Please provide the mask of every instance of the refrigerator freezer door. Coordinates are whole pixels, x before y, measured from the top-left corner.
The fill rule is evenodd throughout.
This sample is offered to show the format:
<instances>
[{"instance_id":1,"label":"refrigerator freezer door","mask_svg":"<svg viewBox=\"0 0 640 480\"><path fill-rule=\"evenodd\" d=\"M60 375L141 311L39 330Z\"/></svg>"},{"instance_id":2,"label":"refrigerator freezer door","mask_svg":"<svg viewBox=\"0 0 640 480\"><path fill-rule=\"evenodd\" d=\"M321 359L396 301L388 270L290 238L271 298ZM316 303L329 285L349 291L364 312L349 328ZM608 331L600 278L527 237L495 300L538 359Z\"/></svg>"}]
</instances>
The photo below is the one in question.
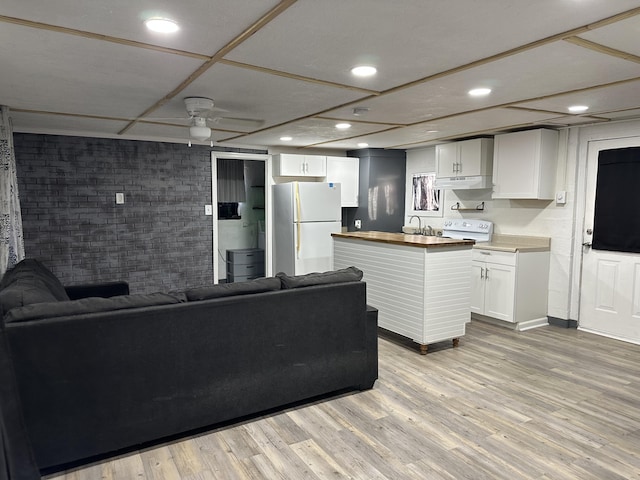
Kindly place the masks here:
<instances>
[{"instance_id":1,"label":"refrigerator freezer door","mask_svg":"<svg viewBox=\"0 0 640 480\"><path fill-rule=\"evenodd\" d=\"M297 191L299 196L300 208L297 207L296 190L295 184L292 185L293 191L293 201L294 221L307 222L341 221L341 195L340 184L305 182L301 182L297 184ZM300 212L299 219L297 213Z\"/></svg>"},{"instance_id":2,"label":"refrigerator freezer door","mask_svg":"<svg viewBox=\"0 0 640 480\"><path fill-rule=\"evenodd\" d=\"M294 275L298 275L316 272L322 272L332 270L333 266L333 244L331 233L338 233L341 229L341 222L311 222L309 223L301 223L299 228L294 228L295 243L298 244L298 230L300 233L299 241L300 248L299 252L294 251Z\"/></svg>"}]
</instances>

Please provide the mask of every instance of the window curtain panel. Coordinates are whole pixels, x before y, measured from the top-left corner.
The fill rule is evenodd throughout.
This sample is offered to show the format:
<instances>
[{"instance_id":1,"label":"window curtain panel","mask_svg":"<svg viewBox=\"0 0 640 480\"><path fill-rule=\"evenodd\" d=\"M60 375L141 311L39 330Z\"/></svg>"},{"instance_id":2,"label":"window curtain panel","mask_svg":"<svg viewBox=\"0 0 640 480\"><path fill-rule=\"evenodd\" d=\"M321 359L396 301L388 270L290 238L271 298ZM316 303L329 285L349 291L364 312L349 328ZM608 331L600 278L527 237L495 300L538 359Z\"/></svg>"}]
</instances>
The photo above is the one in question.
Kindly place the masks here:
<instances>
[{"instance_id":1,"label":"window curtain panel","mask_svg":"<svg viewBox=\"0 0 640 480\"><path fill-rule=\"evenodd\" d=\"M13 133L10 121L8 106L1 106L0 143L0 278L11 267L24 258L24 247L21 215L18 190L16 166L13 145Z\"/></svg>"},{"instance_id":2,"label":"window curtain panel","mask_svg":"<svg viewBox=\"0 0 640 480\"><path fill-rule=\"evenodd\" d=\"M244 177L244 161L240 160L226 159L217 159L217 172L218 202L246 202L246 195Z\"/></svg>"},{"instance_id":3,"label":"window curtain panel","mask_svg":"<svg viewBox=\"0 0 640 480\"><path fill-rule=\"evenodd\" d=\"M640 147L630 147L600 151L598 159L598 169L596 181L596 189L592 245L593 249L619 252L640 253L640 217L637 213L640 209L640 197L638 193L638 183L640 179Z\"/></svg>"}]
</instances>

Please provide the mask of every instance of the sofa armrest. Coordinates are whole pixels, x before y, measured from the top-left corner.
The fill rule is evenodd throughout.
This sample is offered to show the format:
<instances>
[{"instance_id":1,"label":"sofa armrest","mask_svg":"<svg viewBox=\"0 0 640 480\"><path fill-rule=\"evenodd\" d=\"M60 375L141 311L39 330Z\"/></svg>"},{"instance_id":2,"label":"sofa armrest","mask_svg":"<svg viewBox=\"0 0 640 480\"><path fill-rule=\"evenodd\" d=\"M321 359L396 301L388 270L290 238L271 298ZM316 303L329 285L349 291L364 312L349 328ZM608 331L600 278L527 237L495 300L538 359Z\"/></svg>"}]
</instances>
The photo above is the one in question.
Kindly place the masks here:
<instances>
[{"instance_id":1,"label":"sofa armrest","mask_svg":"<svg viewBox=\"0 0 640 480\"><path fill-rule=\"evenodd\" d=\"M112 282L66 286L65 289L70 299L73 300L90 297L101 297L106 298L121 295L129 295L129 286L127 282L121 281L115 281L117 282Z\"/></svg>"}]
</instances>

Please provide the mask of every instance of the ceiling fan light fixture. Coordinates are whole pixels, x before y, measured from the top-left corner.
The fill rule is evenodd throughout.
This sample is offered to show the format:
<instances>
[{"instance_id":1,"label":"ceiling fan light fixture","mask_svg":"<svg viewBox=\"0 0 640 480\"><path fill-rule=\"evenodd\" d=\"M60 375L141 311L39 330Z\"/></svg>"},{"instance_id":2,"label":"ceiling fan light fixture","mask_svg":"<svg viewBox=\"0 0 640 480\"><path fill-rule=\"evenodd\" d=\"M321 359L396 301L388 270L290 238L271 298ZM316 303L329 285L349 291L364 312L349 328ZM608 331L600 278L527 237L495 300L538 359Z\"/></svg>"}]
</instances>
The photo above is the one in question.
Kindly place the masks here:
<instances>
[{"instance_id":1,"label":"ceiling fan light fixture","mask_svg":"<svg viewBox=\"0 0 640 480\"><path fill-rule=\"evenodd\" d=\"M174 21L170 19L159 17L153 17L148 19L144 22L147 28L153 32L162 33L173 33L178 32L179 28L178 24Z\"/></svg>"},{"instance_id":2,"label":"ceiling fan light fixture","mask_svg":"<svg viewBox=\"0 0 640 480\"><path fill-rule=\"evenodd\" d=\"M194 140L204 141L210 138L211 134L211 128L204 126L195 125L190 127L190 135Z\"/></svg>"}]
</instances>

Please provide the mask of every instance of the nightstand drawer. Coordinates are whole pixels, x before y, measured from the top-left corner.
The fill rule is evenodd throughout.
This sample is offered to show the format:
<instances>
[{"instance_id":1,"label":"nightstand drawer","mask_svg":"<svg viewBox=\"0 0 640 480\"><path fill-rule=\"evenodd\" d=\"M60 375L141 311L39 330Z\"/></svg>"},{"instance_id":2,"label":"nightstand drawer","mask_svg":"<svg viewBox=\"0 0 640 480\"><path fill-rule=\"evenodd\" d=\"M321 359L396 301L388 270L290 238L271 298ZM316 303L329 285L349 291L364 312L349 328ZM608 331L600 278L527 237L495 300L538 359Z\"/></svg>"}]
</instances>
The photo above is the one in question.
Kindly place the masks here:
<instances>
[{"instance_id":1,"label":"nightstand drawer","mask_svg":"<svg viewBox=\"0 0 640 480\"><path fill-rule=\"evenodd\" d=\"M240 276L260 276L264 275L264 264L245 264L227 263L227 275Z\"/></svg>"},{"instance_id":2,"label":"nightstand drawer","mask_svg":"<svg viewBox=\"0 0 640 480\"><path fill-rule=\"evenodd\" d=\"M237 249L227 250L227 262L235 264L264 264L264 250L256 248L250 248L246 249Z\"/></svg>"}]
</instances>

